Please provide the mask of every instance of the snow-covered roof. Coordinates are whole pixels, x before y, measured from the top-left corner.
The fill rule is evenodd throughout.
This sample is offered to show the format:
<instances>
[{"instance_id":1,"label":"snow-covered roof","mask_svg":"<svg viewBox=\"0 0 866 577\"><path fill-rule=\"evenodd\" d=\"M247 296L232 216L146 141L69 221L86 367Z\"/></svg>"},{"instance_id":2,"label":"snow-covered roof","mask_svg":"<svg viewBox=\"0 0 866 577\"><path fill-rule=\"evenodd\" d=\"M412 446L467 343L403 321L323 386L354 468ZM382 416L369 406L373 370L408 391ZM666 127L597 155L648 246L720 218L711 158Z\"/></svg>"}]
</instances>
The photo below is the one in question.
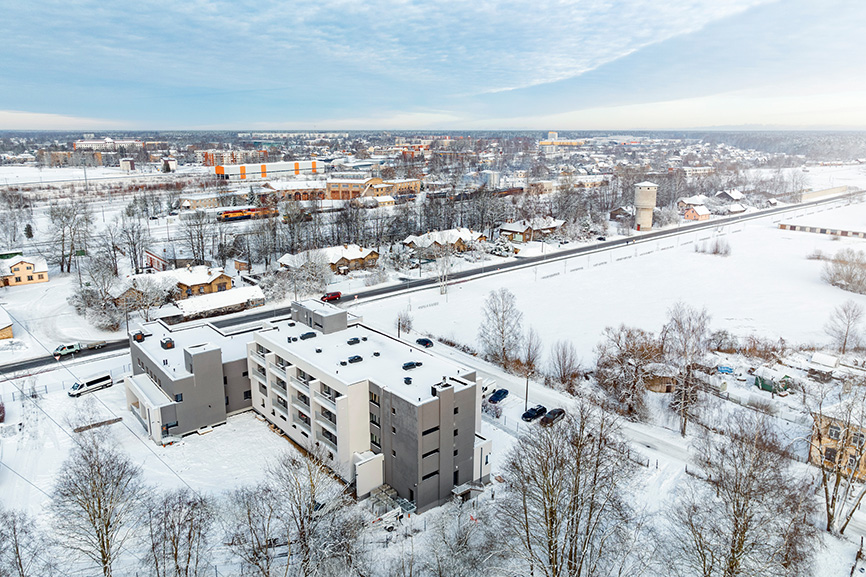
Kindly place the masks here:
<instances>
[{"instance_id":1,"label":"snow-covered roof","mask_svg":"<svg viewBox=\"0 0 866 577\"><path fill-rule=\"evenodd\" d=\"M264 294L259 286L249 286L192 297L178 301L176 305L184 316L189 316L228 307L247 303L251 301L264 301Z\"/></svg>"},{"instance_id":2,"label":"snow-covered roof","mask_svg":"<svg viewBox=\"0 0 866 577\"><path fill-rule=\"evenodd\" d=\"M659 186L655 183L648 181L645 181L638 183L634 186L647 187L657 187Z\"/></svg>"},{"instance_id":3,"label":"snow-covered roof","mask_svg":"<svg viewBox=\"0 0 866 577\"><path fill-rule=\"evenodd\" d=\"M726 195L733 200L742 200L745 195L737 189L726 189L728 190L723 190L716 193L715 196Z\"/></svg>"},{"instance_id":4,"label":"snow-covered roof","mask_svg":"<svg viewBox=\"0 0 866 577\"><path fill-rule=\"evenodd\" d=\"M733 203L727 207L728 212L731 213L737 213L744 212L746 211L746 207L741 204L737 203Z\"/></svg>"},{"instance_id":5,"label":"snow-covered roof","mask_svg":"<svg viewBox=\"0 0 866 577\"><path fill-rule=\"evenodd\" d=\"M148 356L161 364L163 360L167 361L166 372L170 374L175 378L181 378L189 375L184 359L184 348L207 346L218 346L221 350L223 363L243 359L247 356L247 344L251 339L250 333L234 334L224 334L212 325L208 323L196 324L187 323L182 328L170 327L159 321L141 324L140 328L148 336L138 345ZM160 340L166 337L171 338L175 343L175 347L171 349L163 349L160 344Z\"/></svg>"},{"instance_id":6,"label":"snow-covered roof","mask_svg":"<svg viewBox=\"0 0 866 577\"><path fill-rule=\"evenodd\" d=\"M5 329L12 325L12 321L6 310L0 307L0 329Z\"/></svg>"},{"instance_id":7,"label":"snow-covered roof","mask_svg":"<svg viewBox=\"0 0 866 577\"><path fill-rule=\"evenodd\" d=\"M322 256L328 264L335 264L343 258L350 260L364 259L373 253L379 254L375 250L361 247L355 244L351 244L332 247L328 247L311 251L306 251L296 254L286 254L278 259L278 263L282 266L288 268L296 268L304 265L318 255Z\"/></svg>"},{"instance_id":8,"label":"snow-covered roof","mask_svg":"<svg viewBox=\"0 0 866 577\"><path fill-rule=\"evenodd\" d=\"M437 243L440 245L454 245L459 239L466 243L478 240L483 235L479 232L476 232L464 227L465 228L457 228L441 231L433 231L420 235L411 235L404 240L404 244L413 244L417 248L425 248Z\"/></svg>"},{"instance_id":9,"label":"snow-covered roof","mask_svg":"<svg viewBox=\"0 0 866 577\"><path fill-rule=\"evenodd\" d=\"M701 205L695 205L689 208L694 211L694 212L700 216L706 216L711 214L709 210L705 206Z\"/></svg>"},{"instance_id":10,"label":"snow-covered roof","mask_svg":"<svg viewBox=\"0 0 866 577\"><path fill-rule=\"evenodd\" d=\"M33 272L47 272L48 269L46 261L43 257L37 256L18 256L0 261L0 276L10 276L12 273L11 268L20 263L28 263L34 266Z\"/></svg>"},{"instance_id":11,"label":"snow-covered roof","mask_svg":"<svg viewBox=\"0 0 866 577\"><path fill-rule=\"evenodd\" d=\"M392 203L396 202L393 196L387 195L383 195L375 197L374 197L376 201L377 202L381 204L386 203Z\"/></svg>"},{"instance_id":12,"label":"snow-covered roof","mask_svg":"<svg viewBox=\"0 0 866 577\"><path fill-rule=\"evenodd\" d=\"M837 357L824 353L818 352L814 352L810 360L813 364L817 364L831 368L836 368L839 364L839 360Z\"/></svg>"},{"instance_id":13,"label":"snow-covered roof","mask_svg":"<svg viewBox=\"0 0 866 577\"><path fill-rule=\"evenodd\" d=\"M137 398L149 405L149 409L158 408L171 405L175 403L151 378L147 373L140 374L126 377L126 386L131 389Z\"/></svg>"},{"instance_id":14,"label":"snow-covered roof","mask_svg":"<svg viewBox=\"0 0 866 577\"><path fill-rule=\"evenodd\" d=\"M316 369L347 386L368 380L414 404L420 404L433 397L431 387L440 384L446 376L450 385L458 391L467 387L462 378L474 383L476 375L474 369L438 355L434 349L429 350L414 343L400 340L359 323L346 329L327 334L316 331L316 338L291 342L289 350ZM308 326L298 321L293 328L286 322L279 322L274 330L262 330L257 336L273 343L272 350L286 347L287 337L297 337L312 330ZM408 361L422 362L421 366L408 371L401 367ZM362 362L340 365L353 355L362 357ZM348 345L346 340L357 336L361 341L354 345ZM411 377L411 382L405 383L405 377Z\"/></svg>"},{"instance_id":15,"label":"snow-covered roof","mask_svg":"<svg viewBox=\"0 0 866 577\"><path fill-rule=\"evenodd\" d=\"M524 232L529 229L536 230L555 229L560 227L564 224L564 220L555 219L551 217L541 217L528 220L522 220L511 223L503 223L500 227L500 231L511 232Z\"/></svg>"},{"instance_id":16,"label":"snow-covered roof","mask_svg":"<svg viewBox=\"0 0 866 577\"><path fill-rule=\"evenodd\" d=\"M679 202L689 205L703 205L706 203L707 197L703 195L693 195L695 196L686 197L679 199Z\"/></svg>"},{"instance_id":17,"label":"snow-covered roof","mask_svg":"<svg viewBox=\"0 0 866 577\"><path fill-rule=\"evenodd\" d=\"M224 269L220 267L210 267L202 265L198 266L170 270L153 273L156 275L164 275L169 278L173 278L177 283L189 286L211 283L219 277L224 274Z\"/></svg>"}]
</instances>

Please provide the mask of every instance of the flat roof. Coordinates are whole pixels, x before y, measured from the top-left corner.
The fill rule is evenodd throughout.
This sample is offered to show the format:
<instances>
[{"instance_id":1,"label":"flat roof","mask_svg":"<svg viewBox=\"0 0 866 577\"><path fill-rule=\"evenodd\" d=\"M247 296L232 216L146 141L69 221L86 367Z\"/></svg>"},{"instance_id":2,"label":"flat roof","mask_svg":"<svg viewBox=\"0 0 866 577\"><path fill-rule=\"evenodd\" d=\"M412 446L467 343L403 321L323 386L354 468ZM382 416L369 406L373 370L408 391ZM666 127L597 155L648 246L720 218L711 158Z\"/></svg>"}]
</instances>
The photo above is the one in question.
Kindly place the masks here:
<instances>
[{"instance_id":1,"label":"flat roof","mask_svg":"<svg viewBox=\"0 0 866 577\"><path fill-rule=\"evenodd\" d=\"M432 398L431 387L440 384L445 377L458 390L469 385L452 378L464 379L468 375L474 376L470 382L474 384L475 369L457 363L437 355L434 351L380 332L362 324L354 325L345 330L325 335L300 322L295 322L293 326L289 326L289 321L279 321L272 330L265 330L257 333L263 340L274 344L273 349L286 349L332 378L347 386L367 379L379 386L415 404ZM316 332L316 338L287 342L288 338L297 337L308 332ZM408 370L402 368L403 364L410 361L421 362L422 366ZM348 358L355 355L361 356L363 361L355 363L348 363ZM354 345L348 345L347 340L357 338L361 341ZM404 382L404 377L411 377L411 385Z\"/></svg>"},{"instance_id":2,"label":"flat roof","mask_svg":"<svg viewBox=\"0 0 866 577\"><path fill-rule=\"evenodd\" d=\"M148 336L138 346L160 366L165 359L169 362L164 367L166 372L180 378L190 375L185 366L183 349L204 345L210 345L221 349L223 363L243 359L247 357L246 344L252 341L251 328L243 333L225 335L208 323L196 324L189 326L177 325L171 328L160 321L141 324L142 329ZM173 338L175 345L173 349L163 349L159 341L166 337Z\"/></svg>"},{"instance_id":3,"label":"flat roof","mask_svg":"<svg viewBox=\"0 0 866 577\"><path fill-rule=\"evenodd\" d=\"M175 403L160 387L156 385L150 377L144 373L127 377L127 384L136 394L139 400L144 400L153 408L157 408L171 405Z\"/></svg>"}]
</instances>

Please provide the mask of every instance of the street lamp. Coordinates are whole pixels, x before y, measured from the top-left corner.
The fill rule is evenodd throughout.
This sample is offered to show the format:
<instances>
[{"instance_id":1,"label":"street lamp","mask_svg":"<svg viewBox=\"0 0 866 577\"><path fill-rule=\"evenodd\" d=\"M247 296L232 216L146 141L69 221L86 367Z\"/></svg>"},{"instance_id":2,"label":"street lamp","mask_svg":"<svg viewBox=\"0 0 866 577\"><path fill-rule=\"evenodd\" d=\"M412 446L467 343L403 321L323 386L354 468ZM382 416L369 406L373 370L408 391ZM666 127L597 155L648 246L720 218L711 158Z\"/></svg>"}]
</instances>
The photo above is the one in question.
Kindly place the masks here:
<instances>
[{"instance_id":1,"label":"street lamp","mask_svg":"<svg viewBox=\"0 0 866 577\"><path fill-rule=\"evenodd\" d=\"M525 392L525 404L524 411L528 410L528 386L529 378L534 375L534 371L531 370L526 373Z\"/></svg>"}]
</instances>

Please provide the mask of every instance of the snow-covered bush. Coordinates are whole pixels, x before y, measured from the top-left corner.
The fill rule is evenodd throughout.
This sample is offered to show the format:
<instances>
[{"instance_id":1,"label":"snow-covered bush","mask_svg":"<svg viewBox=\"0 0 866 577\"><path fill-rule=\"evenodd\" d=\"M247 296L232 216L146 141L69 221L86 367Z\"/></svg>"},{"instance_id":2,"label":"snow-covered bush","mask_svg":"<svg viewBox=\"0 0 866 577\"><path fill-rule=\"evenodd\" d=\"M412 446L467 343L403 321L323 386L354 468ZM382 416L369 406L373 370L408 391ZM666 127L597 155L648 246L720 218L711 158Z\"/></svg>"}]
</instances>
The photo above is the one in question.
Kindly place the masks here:
<instances>
[{"instance_id":1,"label":"snow-covered bush","mask_svg":"<svg viewBox=\"0 0 866 577\"><path fill-rule=\"evenodd\" d=\"M515 253L515 247L506 237L498 237L493 243L489 251L493 255L506 257L511 256Z\"/></svg>"},{"instance_id":2,"label":"snow-covered bush","mask_svg":"<svg viewBox=\"0 0 866 577\"><path fill-rule=\"evenodd\" d=\"M822 278L831 285L853 292L866 295L866 253L849 248L840 251L825 265Z\"/></svg>"}]
</instances>

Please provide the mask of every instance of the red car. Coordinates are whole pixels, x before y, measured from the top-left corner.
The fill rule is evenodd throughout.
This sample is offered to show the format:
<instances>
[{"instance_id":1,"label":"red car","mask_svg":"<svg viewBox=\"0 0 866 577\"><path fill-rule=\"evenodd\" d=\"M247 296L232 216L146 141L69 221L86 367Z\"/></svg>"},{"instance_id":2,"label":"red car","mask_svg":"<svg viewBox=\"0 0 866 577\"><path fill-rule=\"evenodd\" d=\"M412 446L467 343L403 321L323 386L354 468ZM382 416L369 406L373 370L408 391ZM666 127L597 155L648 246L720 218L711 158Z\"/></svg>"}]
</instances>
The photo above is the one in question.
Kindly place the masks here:
<instances>
[{"instance_id":1,"label":"red car","mask_svg":"<svg viewBox=\"0 0 866 577\"><path fill-rule=\"evenodd\" d=\"M321 300L325 302L335 301L339 301L342 295L339 291L337 292L331 292L327 293L321 297Z\"/></svg>"}]
</instances>

